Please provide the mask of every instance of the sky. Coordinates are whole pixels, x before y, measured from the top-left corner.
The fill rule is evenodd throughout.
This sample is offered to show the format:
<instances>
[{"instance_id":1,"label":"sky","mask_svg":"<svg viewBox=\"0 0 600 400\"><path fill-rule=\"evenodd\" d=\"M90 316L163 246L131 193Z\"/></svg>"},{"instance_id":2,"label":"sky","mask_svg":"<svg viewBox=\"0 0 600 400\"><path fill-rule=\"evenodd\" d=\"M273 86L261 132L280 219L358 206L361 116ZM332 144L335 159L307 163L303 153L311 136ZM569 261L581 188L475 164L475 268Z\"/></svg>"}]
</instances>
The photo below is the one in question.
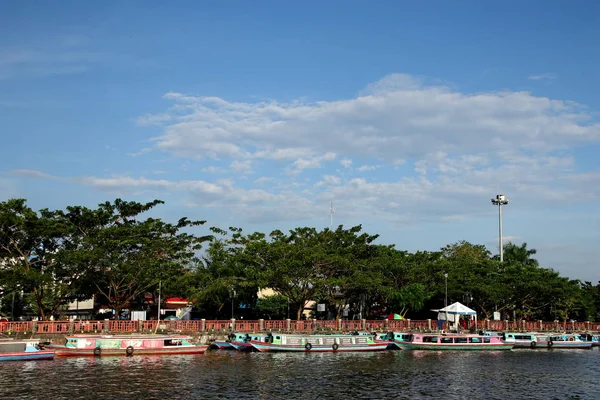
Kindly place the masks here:
<instances>
[{"instance_id":1,"label":"sky","mask_svg":"<svg viewBox=\"0 0 600 400\"><path fill-rule=\"evenodd\" d=\"M510 200L503 210L504 239L536 249L540 264L575 280L600 281L600 223L600 101L599 2L595 1L371 1L154 1L24 1L4 3L0 23L0 201L25 197L32 208L64 209L68 205L92 206L119 198L138 201L165 200L152 214L174 222L183 215L225 229L233 225L249 232L287 231L298 227L361 226L368 234L379 234L378 244L395 244L398 249L434 251L463 239L498 252L498 209L489 201L501 192Z\"/></svg>"}]
</instances>

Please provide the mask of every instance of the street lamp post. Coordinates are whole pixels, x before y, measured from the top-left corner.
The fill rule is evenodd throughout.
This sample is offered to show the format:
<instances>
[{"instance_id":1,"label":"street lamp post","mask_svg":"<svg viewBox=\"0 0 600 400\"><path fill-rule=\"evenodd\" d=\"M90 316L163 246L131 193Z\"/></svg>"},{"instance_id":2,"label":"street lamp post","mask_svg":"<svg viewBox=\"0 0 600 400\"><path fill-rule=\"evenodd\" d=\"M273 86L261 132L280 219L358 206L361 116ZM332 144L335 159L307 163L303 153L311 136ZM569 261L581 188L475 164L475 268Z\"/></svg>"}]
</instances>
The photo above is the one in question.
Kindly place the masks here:
<instances>
[{"instance_id":1,"label":"street lamp post","mask_svg":"<svg viewBox=\"0 0 600 400\"><path fill-rule=\"evenodd\" d=\"M231 287L231 319L235 318L234 317L234 298L236 294L235 288L232 285Z\"/></svg>"},{"instance_id":2,"label":"street lamp post","mask_svg":"<svg viewBox=\"0 0 600 400\"><path fill-rule=\"evenodd\" d=\"M447 283L448 273L444 273L445 281L445 317L446 323L449 329L448 312L447 308L448 304L447 297Z\"/></svg>"},{"instance_id":3,"label":"street lamp post","mask_svg":"<svg viewBox=\"0 0 600 400\"><path fill-rule=\"evenodd\" d=\"M496 198L490 199L493 205L498 206L499 214L499 243L500 261L502 264L503 260L503 243L502 220L502 206L508 204L509 200L502 194L498 194Z\"/></svg>"}]
</instances>

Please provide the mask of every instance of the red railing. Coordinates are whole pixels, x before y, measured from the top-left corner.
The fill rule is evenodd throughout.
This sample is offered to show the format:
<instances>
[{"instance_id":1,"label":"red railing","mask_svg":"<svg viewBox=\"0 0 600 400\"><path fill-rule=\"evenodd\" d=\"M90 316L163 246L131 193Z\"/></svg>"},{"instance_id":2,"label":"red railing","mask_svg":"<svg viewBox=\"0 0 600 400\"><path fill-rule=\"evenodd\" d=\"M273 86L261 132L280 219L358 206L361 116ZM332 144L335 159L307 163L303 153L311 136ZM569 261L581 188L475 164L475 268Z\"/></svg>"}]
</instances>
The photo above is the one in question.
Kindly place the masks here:
<instances>
[{"instance_id":1,"label":"red railing","mask_svg":"<svg viewBox=\"0 0 600 400\"><path fill-rule=\"evenodd\" d=\"M33 332L33 322L0 322L0 333L21 333L25 334Z\"/></svg>"},{"instance_id":2,"label":"red railing","mask_svg":"<svg viewBox=\"0 0 600 400\"><path fill-rule=\"evenodd\" d=\"M277 331L305 332L370 331L382 332L389 331L438 331L438 321L433 320L296 320L172 320L166 321L162 320L134 321L120 320L86 321L76 321L36 321L0 322L0 333L7 335L15 334L45 334L120 333L149 332L153 331L187 333L222 333L234 330L244 332ZM478 320L476 326L474 321L468 321L468 327L477 330L504 331L600 331L600 322L516 321L506 321ZM444 323L441 329L448 330L448 325Z\"/></svg>"},{"instance_id":3,"label":"red railing","mask_svg":"<svg viewBox=\"0 0 600 400\"><path fill-rule=\"evenodd\" d=\"M202 332L202 321L194 320L173 320L168 322L167 327L168 330L176 332Z\"/></svg>"},{"instance_id":4,"label":"red railing","mask_svg":"<svg viewBox=\"0 0 600 400\"><path fill-rule=\"evenodd\" d=\"M232 327L232 321L230 320L209 320L205 321L205 331L208 332L216 332L220 331L224 332L226 331L230 331Z\"/></svg>"},{"instance_id":5,"label":"red railing","mask_svg":"<svg viewBox=\"0 0 600 400\"><path fill-rule=\"evenodd\" d=\"M102 321L77 321L73 323L73 333L83 333L81 334L90 333L102 333L105 328L105 323ZM124 322L129 322L131 321L121 321ZM112 322L117 322L116 320ZM133 323L137 321L132 321Z\"/></svg>"},{"instance_id":6,"label":"red railing","mask_svg":"<svg viewBox=\"0 0 600 400\"><path fill-rule=\"evenodd\" d=\"M134 332L138 332L138 321L116 320L109 320L109 331L115 333Z\"/></svg>"},{"instance_id":7,"label":"red railing","mask_svg":"<svg viewBox=\"0 0 600 400\"><path fill-rule=\"evenodd\" d=\"M363 329L361 320L343 320L341 323L341 330L344 331L359 331Z\"/></svg>"},{"instance_id":8,"label":"red railing","mask_svg":"<svg viewBox=\"0 0 600 400\"><path fill-rule=\"evenodd\" d=\"M245 332L256 332L260 331L260 324L258 320L236 320L235 323L235 329L236 331Z\"/></svg>"},{"instance_id":9,"label":"red railing","mask_svg":"<svg viewBox=\"0 0 600 400\"><path fill-rule=\"evenodd\" d=\"M287 321L283 320L264 320L263 330L267 331L287 331ZM303 321L298 321L301 322L305 322ZM295 322L297 321L292 321Z\"/></svg>"},{"instance_id":10,"label":"red railing","mask_svg":"<svg viewBox=\"0 0 600 400\"><path fill-rule=\"evenodd\" d=\"M387 329L386 326L386 321L384 320L366 320L365 327L367 331L383 331Z\"/></svg>"},{"instance_id":11,"label":"red railing","mask_svg":"<svg viewBox=\"0 0 600 400\"><path fill-rule=\"evenodd\" d=\"M313 327L315 330L322 331L338 331L338 321L336 320L317 320L313 322Z\"/></svg>"},{"instance_id":12,"label":"red railing","mask_svg":"<svg viewBox=\"0 0 600 400\"><path fill-rule=\"evenodd\" d=\"M45 334L66 334L70 333L70 322L54 321L40 321L36 323L36 333Z\"/></svg>"},{"instance_id":13,"label":"red railing","mask_svg":"<svg viewBox=\"0 0 600 400\"><path fill-rule=\"evenodd\" d=\"M309 332L314 330L313 320L303 320L297 321L293 320L295 321L290 321L290 330L293 332Z\"/></svg>"}]
</instances>

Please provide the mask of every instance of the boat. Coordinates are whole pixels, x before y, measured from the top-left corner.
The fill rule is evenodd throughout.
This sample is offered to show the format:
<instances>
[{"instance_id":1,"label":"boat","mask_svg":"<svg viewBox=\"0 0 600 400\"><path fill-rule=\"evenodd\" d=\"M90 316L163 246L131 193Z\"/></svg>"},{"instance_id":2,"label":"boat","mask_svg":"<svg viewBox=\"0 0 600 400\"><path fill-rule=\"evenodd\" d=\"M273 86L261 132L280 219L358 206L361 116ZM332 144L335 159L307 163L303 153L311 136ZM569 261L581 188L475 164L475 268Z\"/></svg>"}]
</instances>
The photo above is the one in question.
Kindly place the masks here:
<instances>
[{"instance_id":1,"label":"boat","mask_svg":"<svg viewBox=\"0 0 600 400\"><path fill-rule=\"evenodd\" d=\"M302 334L277 334L269 336L266 342L251 340L250 342L255 349L261 352L338 352L365 351L379 351L384 350L389 346L389 341L376 341L374 335L325 334L304 335Z\"/></svg>"},{"instance_id":2,"label":"boat","mask_svg":"<svg viewBox=\"0 0 600 400\"><path fill-rule=\"evenodd\" d=\"M399 347L406 350L498 350L509 350L514 347L514 343L505 343L500 336L491 336L472 334L440 334L414 333L411 341L407 342L396 342Z\"/></svg>"},{"instance_id":3,"label":"boat","mask_svg":"<svg viewBox=\"0 0 600 400\"><path fill-rule=\"evenodd\" d=\"M547 336L538 333L532 332L525 333L511 332L507 332L502 334L502 339L507 343L513 343L515 348L529 348L533 349L538 348L545 348L547 345Z\"/></svg>"},{"instance_id":4,"label":"boat","mask_svg":"<svg viewBox=\"0 0 600 400\"><path fill-rule=\"evenodd\" d=\"M580 338L585 341L592 342L592 347L600 346L600 334L581 333L580 335L579 333Z\"/></svg>"},{"instance_id":5,"label":"boat","mask_svg":"<svg viewBox=\"0 0 600 400\"><path fill-rule=\"evenodd\" d=\"M188 354L203 354L207 349L209 345L197 345L193 343L192 337L180 335L74 335L66 337L64 346L53 346L57 357L90 356L122 356L145 355Z\"/></svg>"},{"instance_id":6,"label":"boat","mask_svg":"<svg viewBox=\"0 0 600 400\"><path fill-rule=\"evenodd\" d=\"M552 334L547 336L547 348L556 349L590 349L594 343L591 341L583 340L581 336L577 334Z\"/></svg>"},{"instance_id":7,"label":"boat","mask_svg":"<svg viewBox=\"0 0 600 400\"><path fill-rule=\"evenodd\" d=\"M4 339L0 339L0 361L36 360L53 359L55 355L54 350L46 350L40 345L38 340L26 339L22 340Z\"/></svg>"},{"instance_id":8,"label":"boat","mask_svg":"<svg viewBox=\"0 0 600 400\"><path fill-rule=\"evenodd\" d=\"M209 348L222 349L226 349L231 350L235 348L230 344L230 339L226 339L228 340L215 340L210 343Z\"/></svg>"},{"instance_id":9,"label":"boat","mask_svg":"<svg viewBox=\"0 0 600 400\"><path fill-rule=\"evenodd\" d=\"M399 344L411 341L413 337L413 333L401 332L395 332L391 331L384 334L377 334L376 340L389 341L388 349L401 349L401 346Z\"/></svg>"},{"instance_id":10,"label":"boat","mask_svg":"<svg viewBox=\"0 0 600 400\"><path fill-rule=\"evenodd\" d=\"M259 335L257 334L239 333L237 334L230 334L231 340L230 344L238 351L254 351L255 349L251 342L252 341L256 341L264 343L268 342L272 336L272 333Z\"/></svg>"}]
</instances>

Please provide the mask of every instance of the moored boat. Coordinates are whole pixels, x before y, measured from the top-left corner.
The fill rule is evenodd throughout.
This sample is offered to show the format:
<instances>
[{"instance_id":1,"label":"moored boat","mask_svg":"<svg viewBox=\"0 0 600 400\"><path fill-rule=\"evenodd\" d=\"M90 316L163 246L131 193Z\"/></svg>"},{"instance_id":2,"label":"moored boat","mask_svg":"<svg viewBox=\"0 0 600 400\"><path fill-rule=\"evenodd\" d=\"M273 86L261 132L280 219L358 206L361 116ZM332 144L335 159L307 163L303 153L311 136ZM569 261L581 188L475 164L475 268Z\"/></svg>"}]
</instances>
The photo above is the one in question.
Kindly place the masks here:
<instances>
[{"instance_id":1,"label":"moored boat","mask_svg":"<svg viewBox=\"0 0 600 400\"><path fill-rule=\"evenodd\" d=\"M55 355L54 350L46 350L40 345L38 340L23 340L1 339L0 342L0 361L36 360L49 359L53 359Z\"/></svg>"},{"instance_id":2,"label":"moored boat","mask_svg":"<svg viewBox=\"0 0 600 400\"><path fill-rule=\"evenodd\" d=\"M234 349L229 340L223 341L225 340L215 340L211 342L209 346L210 348L221 349L227 349L229 350Z\"/></svg>"},{"instance_id":3,"label":"moored boat","mask_svg":"<svg viewBox=\"0 0 600 400\"><path fill-rule=\"evenodd\" d=\"M269 337L267 342L252 340L250 342L254 348L261 352L338 352L361 351L379 351L384 350L389 346L389 341L376 341L372 335L325 334L321 335L283 334L278 333Z\"/></svg>"},{"instance_id":4,"label":"moored boat","mask_svg":"<svg viewBox=\"0 0 600 400\"><path fill-rule=\"evenodd\" d=\"M492 336L465 334L440 334L414 333L411 341L407 342L396 342L399 347L406 350L498 350L509 350L514 347L514 343L505 343L500 336Z\"/></svg>"},{"instance_id":5,"label":"moored boat","mask_svg":"<svg viewBox=\"0 0 600 400\"><path fill-rule=\"evenodd\" d=\"M547 336L547 347L553 349L590 349L592 346L592 341L586 341L581 338L580 335L574 334L553 334Z\"/></svg>"},{"instance_id":6,"label":"moored boat","mask_svg":"<svg viewBox=\"0 0 600 400\"><path fill-rule=\"evenodd\" d=\"M401 346L399 344L411 341L413 337L413 333L401 332L395 332L391 331L386 333L378 333L375 340L387 341L389 342L388 349L401 349Z\"/></svg>"},{"instance_id":7,"label":"moored boat","mask_svg":"<svg viewBox=\"0 0 600 400\"><path fill-rule=\"evenodd\" d=\"M54 348L56 356L61 357L84 356L121 356L144 355L191 354L203 354L207 349L208 345L197 345L192 342L192 337L180 335L76 335L66 337L65 346Z\"/></svg>"},{"instance_id":8,"label":"moored boat","mask_svg":"<svg viewBox=\"0 0 600 400\"><path fill-rule=\"evenodd\" d=\"M236 350L241 351L253 351L257 349L251 344L251 341L255 341L265 343L271 341L272 334L256 334L240 333L235 334L231 334L231 344Z\"/></svg>"},{"instance_id":9,"label":"moored boat","mask_svg":"<svg viewBox=\"0 0 600 400\"><path fill-rule=\"evenodd\" d=\"M540 348L545 348L547 345L547 337L542 334L531 332L519 333L521 332L507 332L503 334L502 339L507 343L513 343L515 348L529 348L533 349Z\"/></svg>"}]
</instances>

